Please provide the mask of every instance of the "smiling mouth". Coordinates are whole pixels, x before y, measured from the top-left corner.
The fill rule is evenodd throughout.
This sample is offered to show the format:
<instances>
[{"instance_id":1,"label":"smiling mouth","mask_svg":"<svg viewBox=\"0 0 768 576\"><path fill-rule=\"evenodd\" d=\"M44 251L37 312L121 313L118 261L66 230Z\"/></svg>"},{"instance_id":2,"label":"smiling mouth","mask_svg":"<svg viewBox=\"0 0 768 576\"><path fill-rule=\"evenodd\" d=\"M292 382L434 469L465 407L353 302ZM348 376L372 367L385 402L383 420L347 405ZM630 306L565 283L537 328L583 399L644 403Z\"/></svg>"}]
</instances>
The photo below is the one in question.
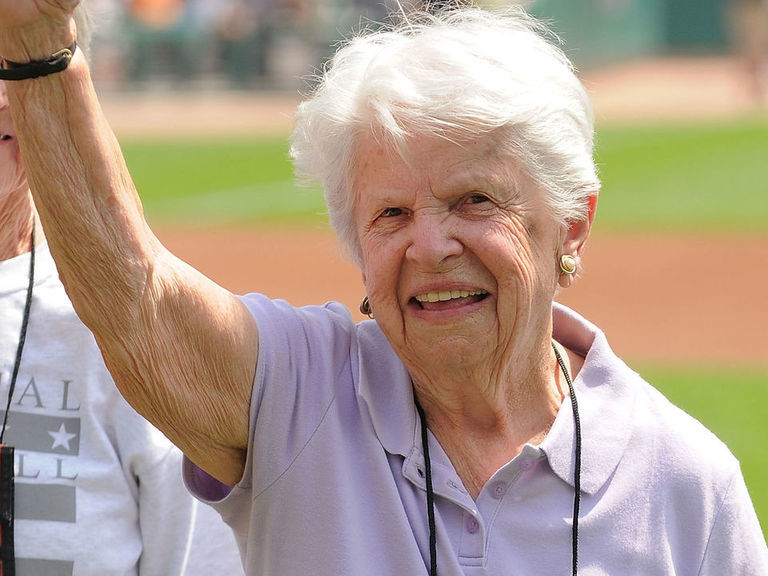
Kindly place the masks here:
<instances>
[{"instance_id":1,"label":"smiling mouth","mask_svg":"<svg viewBox=\"0 0 768 576\"><path fill-rule=\"evenodd\" d=\"M433 304L450 302L457 305L459 300L463 303L472 302L477 302L487 297L488 292L484 290L476 290L472 291L462 290L453 290L449 291L445 291L431 292L418 295L412 299L421 306L422 309L428 309L429 305Z\"/></svg>"}]
</instances>

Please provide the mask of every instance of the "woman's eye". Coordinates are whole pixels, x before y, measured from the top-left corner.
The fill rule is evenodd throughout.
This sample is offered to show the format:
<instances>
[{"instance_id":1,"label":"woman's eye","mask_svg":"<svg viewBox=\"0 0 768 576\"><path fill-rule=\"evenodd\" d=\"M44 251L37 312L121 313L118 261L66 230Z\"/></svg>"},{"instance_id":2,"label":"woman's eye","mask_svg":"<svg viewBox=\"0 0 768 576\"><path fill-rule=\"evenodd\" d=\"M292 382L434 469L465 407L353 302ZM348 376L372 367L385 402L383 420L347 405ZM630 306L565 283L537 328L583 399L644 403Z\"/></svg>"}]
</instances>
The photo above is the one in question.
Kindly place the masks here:
<instances>
[{"instance_id":1,"label":"woman's eye","mask_svg":"<svg viewBox=\"0 0 768 576\"><path fill-rule=\"evenodd\" d=\"M389 207L385 209L380 213L380 217L394 217L399 216L403 214L403 210L401 208L393 207Z\"/></svg>"},{"instance_id":2,"label":"woman's eye","mask_svg":"<svg viewBox=\"0 0 768 576\"><path fill-rule=\"evenodd\" d=\"M474 193L467 197L467 203L472 204L477 204L489 201L489 199L486 195L478 193Z\"/></svg>"}]
</instances>

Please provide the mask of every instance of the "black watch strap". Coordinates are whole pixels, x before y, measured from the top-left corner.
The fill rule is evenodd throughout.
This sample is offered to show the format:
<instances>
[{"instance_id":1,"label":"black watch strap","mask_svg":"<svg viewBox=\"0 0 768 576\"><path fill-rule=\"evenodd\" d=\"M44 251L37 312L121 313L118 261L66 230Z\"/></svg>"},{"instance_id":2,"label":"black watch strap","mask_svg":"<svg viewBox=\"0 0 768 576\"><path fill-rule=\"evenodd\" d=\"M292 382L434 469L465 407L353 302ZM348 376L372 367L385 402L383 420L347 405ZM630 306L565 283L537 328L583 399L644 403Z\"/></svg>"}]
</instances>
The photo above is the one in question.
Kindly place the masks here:
<instances>
[{"instance_id":1,"label":"black watch strap","mask_svg":"<svg viewBox=\"0 0 768 576\"><path fill-rule=\"evenodd\" d=\"M73 56L76 49L76 42L73 42L71 45L56 52L49 58L45 60L35 60L25 63L17 63L5 60L2 68L0 68L0 80L15 81L41 77L56 73L65 70L68 66Z\"/></svg>"}]
</instances>

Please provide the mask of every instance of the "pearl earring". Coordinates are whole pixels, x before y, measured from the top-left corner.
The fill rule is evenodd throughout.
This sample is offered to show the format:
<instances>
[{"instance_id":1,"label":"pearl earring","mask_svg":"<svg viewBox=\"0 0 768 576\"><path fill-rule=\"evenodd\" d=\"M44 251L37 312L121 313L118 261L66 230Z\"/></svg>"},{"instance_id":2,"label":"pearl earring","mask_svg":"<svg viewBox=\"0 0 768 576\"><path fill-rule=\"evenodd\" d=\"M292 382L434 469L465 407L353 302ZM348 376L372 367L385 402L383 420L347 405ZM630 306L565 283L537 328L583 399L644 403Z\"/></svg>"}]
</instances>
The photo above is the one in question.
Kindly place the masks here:
<instances>
[{"instance_id":1,"label":"pearl earring","mask_svg":"<svg viewBox=\"0 0 768 576\"><path fill-rule=\"evenodd\" d=\"M560 256L559 265L562 272L568 275L572 275L576 272L577 266L577 262L575 257L569 254L564 254Z\"/></svg>"}]
</instances>

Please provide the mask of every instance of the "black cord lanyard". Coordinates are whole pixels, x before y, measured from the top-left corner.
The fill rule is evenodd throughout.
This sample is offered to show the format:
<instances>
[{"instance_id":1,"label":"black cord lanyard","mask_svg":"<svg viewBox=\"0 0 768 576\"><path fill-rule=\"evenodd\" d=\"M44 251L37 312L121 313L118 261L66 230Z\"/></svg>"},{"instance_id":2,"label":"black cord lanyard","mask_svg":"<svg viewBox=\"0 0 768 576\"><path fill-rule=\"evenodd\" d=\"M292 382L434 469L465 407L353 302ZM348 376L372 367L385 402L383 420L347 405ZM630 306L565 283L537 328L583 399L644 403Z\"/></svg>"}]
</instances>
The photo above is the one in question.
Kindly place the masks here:
<instances>
[{"instance_id":1,"label":"black cord lanyard","mask_svg":"<svg viewBox=\"0 0 768 576\"><path fill-rule=\"evenodd\" d=\"M576 576L578 569L578 523L580 503L581 445L581 427L576 396L570 375L560 354L553 341L552 346L559 366L568 384L570 398L574 415L575 433L574 493L574 498L572 524L572 575ZM426 420L425 414L414 393L415 404L420 418L422 442L425 461L425 467L428 521L430 536L430 576L437 576L437 562L436 529L434 505L434 497L429 450Z\"/></svg>"},{"instance_id":2,"label":"black cord lanyard","mask_svg":"<svg viewBox=\"0 0 768 576\"><path fill-rule=\"evenodd\" d=\"M434 499L434 495L431 470L431 461L429 453L429 447L425 414L414 393L414 398L417 410L420 418L422 442L425 462L425 468L427 499L427 505L428 521L430 537L430 576L437 576L436 526L435 522Z\"/></svg>"},{"instance_id":3,"label":"black cord lanyard","mask_svg":"<svg viewBox=\"0 0 768 576\"><path fill-rule=\"evenodd\" d=\"M580 482L582 455L582 442L580 417L575 392L570 375L560 354L553 341L552 346L558 363L568 384L574 419L575 437L574 487L574 500L572 518L572 576L576 576L578 569L578 535L580 503L580 492L581 494Z\"/></svg>"},{"instance_id":4,"label":"black cord lanyard","mask_svg":"<svg viewBox=\"0 0 768 576\"><path fill-rule=\"evenodd\" d=\"M10 408L22 357L29 322L34 282L35 258L35 222L33 221L31 236L31 244L29 278L20 334L14 365L9 388L7 404L2 426L0 430L0 576L15 576L14 511L15 492L14 479L14 447L3 445L4 436L7 426Z\"/></svg>"},{"instance_id":5,"label":"black cord lanyard","mask_svg":"<svg viewBox=\"0 0 768 576\"><path fill-rule=\"evenodd\" d=\"M2 426L0 433L0 445L2 445L6 429L11 402L14 391L22 357L30 315L34 282L35 260L35 224L33 220L31 236L30 266L28 284L25 304L20 335L10 384L7 404Z\"/></svg>"}]
</instances>

